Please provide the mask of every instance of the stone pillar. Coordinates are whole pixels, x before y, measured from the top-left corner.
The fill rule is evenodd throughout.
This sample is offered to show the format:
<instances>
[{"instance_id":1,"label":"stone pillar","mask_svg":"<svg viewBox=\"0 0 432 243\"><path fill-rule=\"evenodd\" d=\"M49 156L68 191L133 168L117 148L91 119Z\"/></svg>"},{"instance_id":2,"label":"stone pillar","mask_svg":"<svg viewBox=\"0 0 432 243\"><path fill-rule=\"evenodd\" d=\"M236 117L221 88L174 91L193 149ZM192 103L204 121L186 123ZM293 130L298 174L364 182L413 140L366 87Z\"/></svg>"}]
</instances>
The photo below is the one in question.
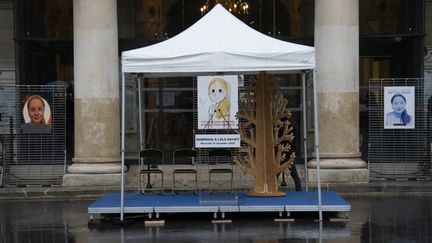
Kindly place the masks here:
<instances>
[{"instance_id":1,"label":"stone pillar","mask_svg":"<svg viewBox=\"0 0 432 243\"><path fill-rule=\"evenodd\" d=\"M119 100L119 70L117 16L117 0L73 0L74 20L74 70L75 120L75 152L72 165L68 169L68 174L64 176L64 186L120 186L120 123Z\"/></svg>"},{"instance_id":2,"label":"stone pillar","mask_svg":"<svg viewBox=\"0 0 432 243\"><path fill-rule=\"evenodd\" d=\"M359 145L359 0L316 0L315 5L315 39L317 76L317 97L320 140L320 154L321 182L368 182L368 176L367 164L360 159ZM316 181L316 160L309 163L310 181Z\"/></svg>"}]
</instances>

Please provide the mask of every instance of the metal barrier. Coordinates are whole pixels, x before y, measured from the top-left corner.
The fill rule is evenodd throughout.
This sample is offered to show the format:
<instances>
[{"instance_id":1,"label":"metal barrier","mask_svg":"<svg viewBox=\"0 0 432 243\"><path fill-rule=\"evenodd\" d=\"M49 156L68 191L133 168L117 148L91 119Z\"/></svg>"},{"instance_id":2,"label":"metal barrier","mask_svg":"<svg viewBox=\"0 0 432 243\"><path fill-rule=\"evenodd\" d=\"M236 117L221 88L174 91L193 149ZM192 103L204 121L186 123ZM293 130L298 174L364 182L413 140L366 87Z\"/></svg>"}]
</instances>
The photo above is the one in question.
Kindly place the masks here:
<instances>
[{"instance_id":1,"label":"metal barrier","mask_svg":"<svg viewBox=\"0 0 432 243\"><path fill-rule=\"evenodd\" d=\"M30 185L57 185L62 183L62 177L65 172L66 158L66 88L62 85L51 85L47 86L41 85L2 85L0 88L0 112L2 116L0 123L0 133L3 158L2 164L4 172L3 179L3 184L7 186Z\"/></svg>"},{"instance_id":2,"label":"metal barrier","mask_svg":"<svg viewBox=\"0 0 432 243\"><path fill-rule=\"evenodd\" d=\"M427 104L430 99L430 95L424 88L424 80L415 78L407 79L371 79L369 83L369 168L371 179L408 179L431 180L431 150L430 146L431 140L430 109ZM411 118L410 124L405 121L390 122L392 109L392 97L398 93L405 95L406 103L406 109Z\"/></svg>"}]
</instances>

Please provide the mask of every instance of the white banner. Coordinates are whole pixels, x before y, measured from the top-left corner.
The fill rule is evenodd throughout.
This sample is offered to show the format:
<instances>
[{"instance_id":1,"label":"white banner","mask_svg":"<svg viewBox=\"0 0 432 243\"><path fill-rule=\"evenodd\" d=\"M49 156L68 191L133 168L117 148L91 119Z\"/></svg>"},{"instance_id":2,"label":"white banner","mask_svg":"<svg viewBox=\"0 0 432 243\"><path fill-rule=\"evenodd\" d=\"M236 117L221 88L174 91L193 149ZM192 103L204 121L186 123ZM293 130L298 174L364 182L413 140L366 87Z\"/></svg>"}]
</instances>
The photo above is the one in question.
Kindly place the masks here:
<instances>
[{"instance_id":1,"label":"white banner","mask_svg":"<svg viewBox=\"0 0 432 243\"><path fill-rule=\"evenodd\" d=\"M195 137L195 147L198 148L235 148L240 147L240 135L238 134L197 134Z\"/></svg>"},{"instance_id":2,"label":"white banner","mask_svg":"<svg viewBox=\"0 0 432 243\"><path fill-rule=\"evenodd\" d=\"M197 76L198 122L198 129L237 129L238 120L237 120L236 115L238 108L238 75L228 75L224 76Z\"/></svg>"}]
</instances>

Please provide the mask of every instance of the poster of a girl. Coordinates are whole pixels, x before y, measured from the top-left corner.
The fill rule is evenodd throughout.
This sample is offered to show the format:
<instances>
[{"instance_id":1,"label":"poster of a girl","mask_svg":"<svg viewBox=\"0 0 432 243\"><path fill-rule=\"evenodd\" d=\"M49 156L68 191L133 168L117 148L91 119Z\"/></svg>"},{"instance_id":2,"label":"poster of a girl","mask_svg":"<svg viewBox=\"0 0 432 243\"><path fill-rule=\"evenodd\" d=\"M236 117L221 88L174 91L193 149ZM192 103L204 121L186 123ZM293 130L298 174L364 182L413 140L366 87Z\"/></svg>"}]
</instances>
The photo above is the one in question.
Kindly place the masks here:
<instances>
[{"instance_id":1,"label":"poster of a girl","mask_svg":"<svg viewBox=\"0 0 432 243\"><path fill-rule=\"evenodd\" d=\"M391 104L393 111L390 112L386 114L386 126L411 126L413 121L412 116L407 113L406 106L406 99L402 94L396 93L398 94L393 95L391 99Z\"/></svg>"},{"instance_id":2,"label":"poster of a girl","mask_svg":"<svg viewBox=\"0 0 432 243\"><path fill-rule=\"evenodd\" d=\"M220 78L215 78L210 81L208 88L208 93L209 99L213 102L210 106L208 111L209 115L209 121L208 128L218 127L219 128L229 128L230 126L229 122L230 116L230 110L231 106L230 97L230 88L228 83L224 79Z\"/></svg>"},{"instance_id":3,"label":"poster of a girl","mask_svg":"<svg viewBox=\"0 0 432 243\"><path fill-rule=\"evenodd\" d=\"M23 115L25 123L35 124L46 125L50 125L51 123L51 111L48 102L40 96L38 95L31 95L31 96L27 98L23 108Z\"/></svg>"}]
</instances>

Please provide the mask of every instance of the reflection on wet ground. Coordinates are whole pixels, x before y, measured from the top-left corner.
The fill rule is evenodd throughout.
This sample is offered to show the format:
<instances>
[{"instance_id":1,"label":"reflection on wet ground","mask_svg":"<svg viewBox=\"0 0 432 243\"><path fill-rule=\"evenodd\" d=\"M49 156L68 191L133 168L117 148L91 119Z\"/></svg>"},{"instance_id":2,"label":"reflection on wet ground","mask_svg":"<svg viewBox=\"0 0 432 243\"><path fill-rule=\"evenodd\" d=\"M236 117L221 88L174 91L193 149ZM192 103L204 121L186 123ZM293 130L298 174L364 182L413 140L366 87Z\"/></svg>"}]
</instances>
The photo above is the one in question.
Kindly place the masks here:
<instances>
[{"instance_id":1,"label":"reflection on wet ground","mask_svg":"<svg viewBox=\"0 0 432 243\"><path fill-rule=\"evenodd\" d=\"M432 196L398 197L343 197L352 204L352 210L349 216L350 220L344 223L329 222L328 217L336 217L329 214L321 226L313 220L319 215L315 214L292 214L296 222L274 222L272 218L279 217L275 214L229 215L234 221L230 224L214 224L210 222L212 215L190 215L186 214L174 215L163 215L166 220L165 226L153 227L144 227L142 218L134 215L134 223L128 225L104 224L88 228L89 217L87 213L87 206L93 201L6 201L0 202L0 242L101 242L105 243L116 242L264 242L415 242L432 242Z\"/></svg>"}]
</instances>

